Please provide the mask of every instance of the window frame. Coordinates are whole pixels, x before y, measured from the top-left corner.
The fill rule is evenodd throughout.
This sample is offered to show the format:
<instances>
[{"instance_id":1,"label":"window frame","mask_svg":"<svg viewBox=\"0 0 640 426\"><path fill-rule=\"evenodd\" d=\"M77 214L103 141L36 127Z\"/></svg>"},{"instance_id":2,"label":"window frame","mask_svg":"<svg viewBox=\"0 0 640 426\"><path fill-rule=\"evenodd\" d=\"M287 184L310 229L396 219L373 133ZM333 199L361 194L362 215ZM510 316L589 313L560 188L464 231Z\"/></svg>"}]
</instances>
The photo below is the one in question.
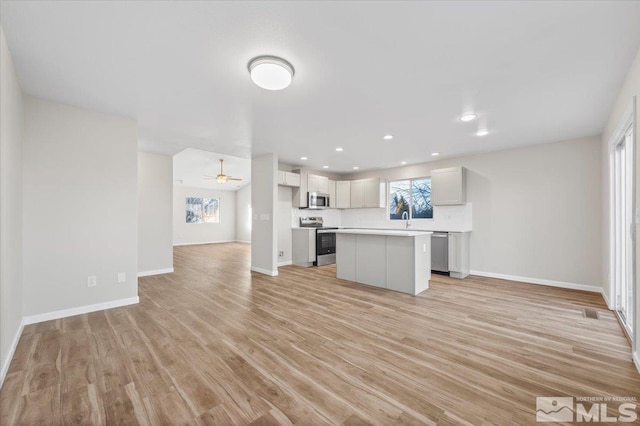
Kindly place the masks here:
<instances>
[{"instance_id":1,"label":"window frame","mask_svg":"<svg viewBox=\"0 0 640 426\"><path fill-rule=\"evenodd\" d=\"M433 215L435 211L431 203L432 211L432 218L413 218L413 182L421 180L429 179L431 184L431 175L418 177L391 179L387 181L386 202L386 221L393 222L400 221L403 219L391 219L390 214L389 208L392 194L391 193L391 186L393 182L409 181L410 194L409 207L409 220L424 221L433 221L434 219ZM430 202L431 200L431 192L430 194Z\"/></svg>"}]
</instances>

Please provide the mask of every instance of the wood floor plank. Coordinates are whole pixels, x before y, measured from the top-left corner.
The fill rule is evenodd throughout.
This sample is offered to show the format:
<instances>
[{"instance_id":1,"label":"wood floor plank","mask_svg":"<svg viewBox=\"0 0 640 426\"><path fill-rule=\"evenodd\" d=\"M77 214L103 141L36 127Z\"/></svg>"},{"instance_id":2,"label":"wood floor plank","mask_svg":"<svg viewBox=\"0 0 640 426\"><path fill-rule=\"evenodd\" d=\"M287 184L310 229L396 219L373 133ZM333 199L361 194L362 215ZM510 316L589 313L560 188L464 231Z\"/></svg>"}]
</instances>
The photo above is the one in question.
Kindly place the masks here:
<instances>
[{"instance_id":1,"label":"wood floor plank","mask_svg":"<svg viewBox=\"0 0 640 426\"><path fill-rule=\"evenodd\" d=\"M312 269L293 266L281 267L279 276L271 277L249 272L250 245L233 243L174 248L174 273L139 279L140 304L26 326L0 393L0 424L5 425L39 424L242 425L528 425L535 424L536 396L603 396L640 397L640 377L631 360L629 346L615 318L599 294L473 276L460 280L434 275L429 290L415 297L335 279L335 264ZM599 320L584 318L584 308L597 309Z\"/></svg>"}]
</instances>

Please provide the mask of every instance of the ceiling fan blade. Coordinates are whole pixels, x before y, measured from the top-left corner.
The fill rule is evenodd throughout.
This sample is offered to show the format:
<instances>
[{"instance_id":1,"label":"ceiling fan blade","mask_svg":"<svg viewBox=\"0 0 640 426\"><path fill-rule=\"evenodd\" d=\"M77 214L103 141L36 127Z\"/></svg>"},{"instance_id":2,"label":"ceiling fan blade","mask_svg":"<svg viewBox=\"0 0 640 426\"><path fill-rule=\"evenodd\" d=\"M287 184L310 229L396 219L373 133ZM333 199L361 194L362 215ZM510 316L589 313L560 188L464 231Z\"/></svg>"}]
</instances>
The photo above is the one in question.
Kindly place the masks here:
<instances>
[{"instance_id":1,"label":"ceiling fan blade","mask_svg":"<svg viewBox=\"0 0 640 426\"><path fill-rule=\"evenodd\" d=\"M242 178L228 177L227 180L240 181L244 180Z\"/></svg>"},{"instance_id":2,"label":"ceiling fan blade","mask_svg":"<svg viewBox=\"0 0 640 426\"><path fill-rule=\"evenodd\" d=\"M203 175L203 179L216 179L216 176L213 176Z\"/></svg>"}]
</instances>

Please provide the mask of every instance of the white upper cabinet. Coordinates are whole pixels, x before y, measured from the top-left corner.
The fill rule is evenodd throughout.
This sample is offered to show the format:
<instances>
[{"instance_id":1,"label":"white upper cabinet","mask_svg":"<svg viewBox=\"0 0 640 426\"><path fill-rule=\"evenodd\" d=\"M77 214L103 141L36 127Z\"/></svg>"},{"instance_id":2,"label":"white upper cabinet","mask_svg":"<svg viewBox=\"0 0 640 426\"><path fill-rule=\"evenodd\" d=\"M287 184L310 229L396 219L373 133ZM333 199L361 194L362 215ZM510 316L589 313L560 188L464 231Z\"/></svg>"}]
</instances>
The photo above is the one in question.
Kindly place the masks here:
<instances>
[{"instance_id":1,"label":"white upper cabinet","mask_svg":"<svg viewBox=\"0 0 640 426\"><path fill-rule=\"evenodd\" d=\"M350 208L361 208L365 207L365 184L364 180L356 180L351 182L351 187Z\"/></svg>"},{"instance_id":2,"label":"white upper cabinet","mask_svg":"<svg viewBox=\"0 0 640 426\"><path fill-rule=\"evenodd\" d=\"M336 208L336 182L332 180L328 180L328 189L327 194L329 194L329 208Z\"/></svg>"},{"instance_id":3,"label":"white upper cabinet","mask_svg":"<svg viewBox=\"0 0 640 426\"><path fill-rule=\"evenodd\" d=\"M321 193L328 194L329 192L329 180L328 178L323 176L319 176L319 188L318 192Z\"/></svg>"},{"instance_id":4,"label":"white upper cabinet","mask_svg":"<svg viewBox=\"0 0 640 426\"><path fill-rule=\"evenodd\" d=\"M379 178L371 178L369 179L364 179L351 181L351 203L350 208L375 208L384 207L384 192L385 194L384 186Z\"/></svg>"},{"instance_id":5,"label":"white upper cabinet","mask_svg":"<svg viewBox=\"0 0 640 426\"><path fill-rule=\"evenodd\" d=\"M466 170L462 167L454 167L450 168L431 170L431 203L435 206L458 205L465 204L466 188Z\"/></svg>"},{"instance_id":6,"label":"white upper cabinet","mask_svg":"<svg viewBox=\"0 0 640 426\"><path fill-rule=\"evenodd\" d=\"M308 174L307 179L307 186L308 192L321 192L319 191L320 181L320 176L311 174Z\"/></svg>"},{"instance_id":7,"label":"white upper cabinet","mask_svg":"<svg viewBox=\"0 0 640 426\"><path fill-rule=\"evenodd\" d=\"M283 171L278 171L278 185L285 186L296 187L300 187L300 175L296 173L289 172Z\"/></svg>"},{"instance_id":8,"label":"white upper cabinet","mask_svg":"<svg viewBox=\"0 0 640 426\"><path fill-rule=\"evenodd\" d=\"M343 209L350 208L351 192L350 193L351 187L351 181L336 181L336 196L335 207L339 209Z\"/></svg>"},{"instance_id":9,"label":"white upper cabinet","mask_svg":"<svg viewBox=\"0 0 640 426\"><path fill-rule=\"evenodd\" d=\"M366 179L364 182L365 193L364 196L364 207L371 208L377 208L385 206L385 185L381 182L379 178L374 178L370 179Z\"/></svg>"},{"instance_id":10,"label":"white upper cabinet","mask_svg":"<svg viewBox=\"0 0 640 426\"><path fill-rule=\"evenodd\" d=\"M326 177L312 174L308 174L307 181L308 192L315 192L327 194L329 190L329 179Z\"/></svg>"}]
</instances>

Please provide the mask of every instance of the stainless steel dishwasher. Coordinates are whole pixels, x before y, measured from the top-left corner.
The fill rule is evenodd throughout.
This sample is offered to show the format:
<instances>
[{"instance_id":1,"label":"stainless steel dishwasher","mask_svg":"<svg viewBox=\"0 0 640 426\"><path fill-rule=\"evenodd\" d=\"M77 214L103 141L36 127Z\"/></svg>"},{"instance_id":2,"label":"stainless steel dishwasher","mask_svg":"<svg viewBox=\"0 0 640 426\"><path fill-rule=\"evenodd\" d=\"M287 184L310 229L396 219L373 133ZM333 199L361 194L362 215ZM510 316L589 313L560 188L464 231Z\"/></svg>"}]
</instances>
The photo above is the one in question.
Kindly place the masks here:
<instances>
[{"instance_id":1,"label":"stainless steel dishwasher","mask_svg":"<svg viewBox=\"0 0 640 426\"><path fill-rule=\"evenodd\" d=\"M448 249L448 232L433 232L431 239L431 267L433 272L449 274Z\"/></svg>"}]
</instances>

